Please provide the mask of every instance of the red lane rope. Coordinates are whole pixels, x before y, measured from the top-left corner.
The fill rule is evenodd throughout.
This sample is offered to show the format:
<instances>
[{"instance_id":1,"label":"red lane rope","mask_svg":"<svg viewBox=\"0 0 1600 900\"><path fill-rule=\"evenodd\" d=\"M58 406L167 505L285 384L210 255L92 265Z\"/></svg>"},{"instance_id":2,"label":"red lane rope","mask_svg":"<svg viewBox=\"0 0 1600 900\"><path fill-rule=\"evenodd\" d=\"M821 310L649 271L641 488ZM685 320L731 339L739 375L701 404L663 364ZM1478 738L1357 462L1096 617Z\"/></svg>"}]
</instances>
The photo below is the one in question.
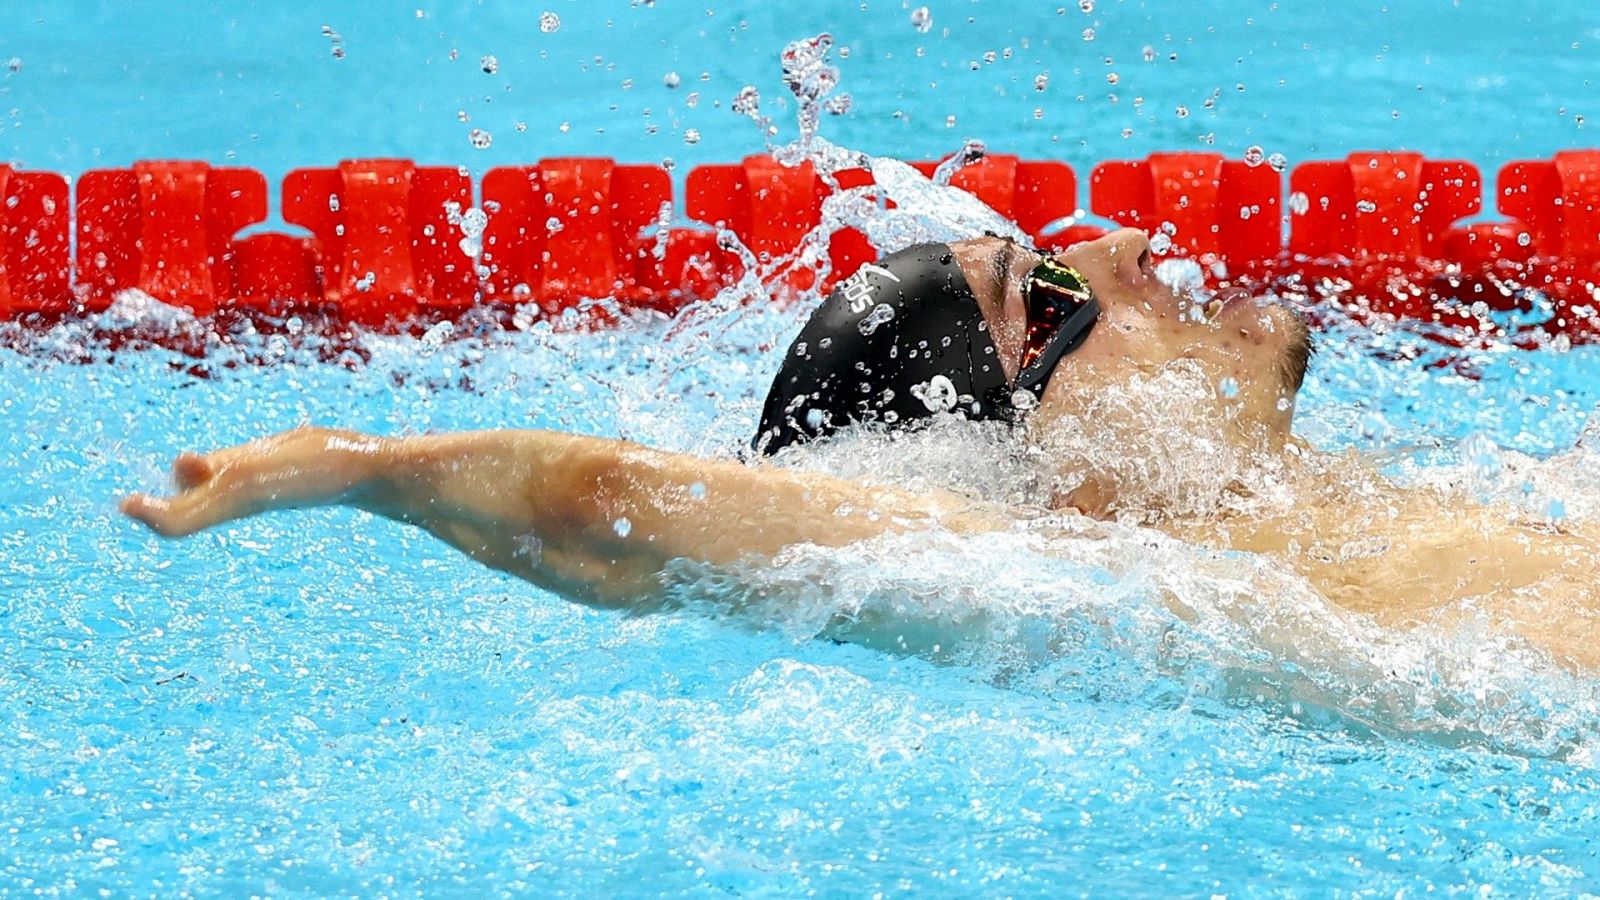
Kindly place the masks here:
<instances>
[{"instance_id":1,"label":"red lane rope","mask_svg":"<svg viewBox=\"0 0 1600 900\"><path fill-rule=\"evenodd\" d=\"M154 161L82 174L71 193L62 175L0 167L0 319L47 319L102 311L118 291L133 288L202 316L232 311L280 315L309 309L343 321L375 326L532 302L556 312L588 298L613 297L624 305L670 309L742 277L740 256L719 245L711 226L729 229L763 262L788 256L819 223L831 187L807 165L790 168L758 155L732 165L704 165L689 172L681 199L660 166L618 164L603 158L557 158L489 171L477 186L458 168L418 166L407 160L359 160L288 173L281 188L282 217L311 234L237 233L267 219L269 186L261 172L191 161ZM1088 175L1088 208L1105 220L1166 236L1171 254L1196 259L1214 282L1335 281L1376 312L1450 322L1475 303L1506 310L1521 302L1507 284L1541 290L1554 306L1549 328L1583 340L1600 338L1594 310L1600 278L1600 150L1571 150L1547 160L1509 163L1499 171L1492 195L1502 221L1460 224L1483 211L1483 179L1473 163L1404 152L1361 152L1341 160L1304 162L1285 175L1269 164L1204 153L1160 153L1143 160L1102 162ZM1065 163L992 155L958 172L953 181L1014 221L1043 247L1061 247L1103 232L1086 223L1050 230L1081 215L1078 175ZM848 229L831 236L824 286L848 275L874 255L863 235ZM816 288L814 268L789 267L779 289ZM658 227L667 205L707 229ZM851 170L835 178L839 189L871 184L870 173ZM475 197L488 218L475 236L470 219Z\"/></svg>"}]
</instances>

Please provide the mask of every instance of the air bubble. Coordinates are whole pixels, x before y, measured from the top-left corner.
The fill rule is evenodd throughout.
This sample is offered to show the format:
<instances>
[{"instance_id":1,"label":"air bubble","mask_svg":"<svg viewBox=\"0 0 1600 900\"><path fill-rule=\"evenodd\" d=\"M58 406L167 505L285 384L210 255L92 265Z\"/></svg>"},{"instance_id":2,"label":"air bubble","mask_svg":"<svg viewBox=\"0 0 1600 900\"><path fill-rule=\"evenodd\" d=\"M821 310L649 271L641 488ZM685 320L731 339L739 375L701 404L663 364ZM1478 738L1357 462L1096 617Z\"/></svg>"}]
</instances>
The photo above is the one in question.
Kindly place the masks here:
<instances>
[{"instance_id":1,"label":"air bubble","mask_svg":"<svg viewBox=\"0 0 1600 900\"><path fill-rule=\"evenodd\" d=\"M539 18L539 27L541 32L547 34L554 33L559 30L561 23L559 16L555 13L550 11L544 11Z\"/></svg>"},{"instance_id":2,"label":"air bubble","mask_svg":"<svg viewBox=\"0 0 1600 900\"><path fill-rule=\"evenodd\" d=\"M910 17L910 21L915 30L921 33L927 33L931 30L933 23L932 15L928 7L924 6L912 10Z\"/></svg>"}]
</instances>

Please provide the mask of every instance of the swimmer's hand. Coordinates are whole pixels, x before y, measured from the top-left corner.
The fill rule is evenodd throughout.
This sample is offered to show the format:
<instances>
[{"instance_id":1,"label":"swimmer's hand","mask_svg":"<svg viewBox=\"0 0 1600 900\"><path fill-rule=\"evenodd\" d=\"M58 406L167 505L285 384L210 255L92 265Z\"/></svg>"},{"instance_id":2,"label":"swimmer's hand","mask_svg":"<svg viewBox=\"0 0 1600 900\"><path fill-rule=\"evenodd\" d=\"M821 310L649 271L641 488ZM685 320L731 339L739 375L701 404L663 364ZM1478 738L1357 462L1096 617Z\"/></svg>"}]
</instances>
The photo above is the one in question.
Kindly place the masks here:
<instances>
[{"instance_id":1,"label":"swimmer's hand","mask_svg":"<svg viewBox=\"0 0 1600 900\"><path fill-rule=\"evenodd\" d=\"M135 493L123 498L119 510L167 538L181 537L227 522L271 510L356 502L382 464L378 460L384 449L381 439L326 429L302 428L209 454L182 453L171 467L178 492L168 498Z\"/></svg>"}]
</instances>

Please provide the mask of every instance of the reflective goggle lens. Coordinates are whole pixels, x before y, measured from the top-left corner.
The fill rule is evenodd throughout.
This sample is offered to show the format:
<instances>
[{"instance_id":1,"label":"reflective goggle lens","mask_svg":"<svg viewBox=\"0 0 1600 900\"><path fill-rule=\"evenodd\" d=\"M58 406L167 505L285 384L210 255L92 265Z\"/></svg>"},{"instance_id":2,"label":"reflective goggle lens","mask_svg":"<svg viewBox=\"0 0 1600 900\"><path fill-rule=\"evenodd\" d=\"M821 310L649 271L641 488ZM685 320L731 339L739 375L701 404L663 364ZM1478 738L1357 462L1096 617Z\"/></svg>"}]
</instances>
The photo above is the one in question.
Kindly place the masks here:
<instances>
[{"instance_id":1,"label":"reflective goggle lens","mask_svg":"<svg viewBox=\"0 0 1600 900\"><path fill-rule=\"evenodd\" d=\"M1074 268L1049 260L1044 260L1033 269L1024 283L1022 291L1027 317L1027 328L1022 363L1023 370L1032 365L1044 352L1065 321L1074 313L1094 299L1084 276Z\"/></svg>"}]
</instances>

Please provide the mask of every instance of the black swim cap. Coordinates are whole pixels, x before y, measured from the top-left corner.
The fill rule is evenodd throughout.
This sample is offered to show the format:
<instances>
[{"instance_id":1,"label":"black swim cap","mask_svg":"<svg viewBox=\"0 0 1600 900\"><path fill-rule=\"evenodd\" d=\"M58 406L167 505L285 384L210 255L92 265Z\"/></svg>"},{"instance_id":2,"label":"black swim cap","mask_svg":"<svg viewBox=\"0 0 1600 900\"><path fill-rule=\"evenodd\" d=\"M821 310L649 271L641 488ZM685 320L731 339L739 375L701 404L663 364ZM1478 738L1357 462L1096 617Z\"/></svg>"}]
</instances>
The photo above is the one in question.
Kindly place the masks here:
<instances>
[{"instance_id":1,"label":"black swim cap","mask_svg":"<svg viewBox=\"0 0 1600 900\"><path fill-rule=\"evenodd\" d=\"M979 305L948 244L923 244L900 251L863 267L839 285L811 317L789 349L768 394L754 448L771 454L793 443L825 436L853 422L879 422L899 426L943 412L957 412L971 419L1006 419L1011 416L1010 387Z\"/></svg>"}]
</instances>

